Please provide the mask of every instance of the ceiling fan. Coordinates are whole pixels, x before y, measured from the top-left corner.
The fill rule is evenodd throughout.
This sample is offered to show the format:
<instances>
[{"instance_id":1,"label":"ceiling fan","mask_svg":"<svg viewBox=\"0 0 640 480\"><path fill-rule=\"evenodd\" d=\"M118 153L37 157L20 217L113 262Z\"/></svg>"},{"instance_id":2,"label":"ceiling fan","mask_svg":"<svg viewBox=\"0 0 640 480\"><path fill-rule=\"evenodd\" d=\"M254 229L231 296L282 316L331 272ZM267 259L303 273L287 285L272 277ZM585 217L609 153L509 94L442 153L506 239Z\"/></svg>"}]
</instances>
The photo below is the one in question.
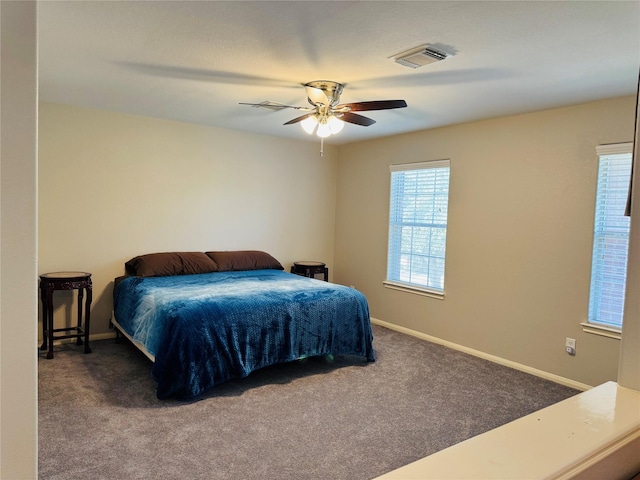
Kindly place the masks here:
<instances>
[{"instance_id":1,"label":"ceiling fan","mask_svg":"<svg viewBox=\"0 0 640 480\"><path fill-rule=\"evenodd\" d=\"M264 108L277 111L289 108L308 112L285 123L284 125L299 123L306 132L311 134L315 133L323 139L341 131L345 122L363 126L369 126L375 124L375 120L352 112L403 108L407 106L405 100L382 100L339 104L340 97L345 85L333 81L319 80L304 84L309 102L312 107L291 106L269 101L258 103L249 103L239 102L243 105L248 105L258 108Z\"/></svg>"}]
</instances>

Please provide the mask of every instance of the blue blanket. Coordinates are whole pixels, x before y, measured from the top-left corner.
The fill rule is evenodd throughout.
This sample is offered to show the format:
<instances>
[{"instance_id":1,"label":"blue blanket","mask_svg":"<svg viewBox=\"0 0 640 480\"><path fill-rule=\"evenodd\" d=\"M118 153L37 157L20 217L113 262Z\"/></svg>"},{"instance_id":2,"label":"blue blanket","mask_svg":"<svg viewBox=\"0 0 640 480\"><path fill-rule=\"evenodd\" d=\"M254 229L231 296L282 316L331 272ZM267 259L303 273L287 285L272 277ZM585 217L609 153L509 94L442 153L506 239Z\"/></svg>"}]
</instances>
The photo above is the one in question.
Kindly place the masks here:
<instances>
[{"instance_id":1,"label":"blue blanket","mask_svg":"<svg viewBox=\"0 0 640 480\"><path fill-rule=\"evenodd\" d=\"M312 356L339 354L364 356L369 361L374 361L371 328L367 301L363 294L354 289L276 270L257 270L162 277L129 277L119 282L114 295L114 318L124 330L156 357L151 374L158 383L157 398L175 397L184 399L194 397L227 380L244 377L253 371L266 366Z\"/></svg>"}]
</instances>

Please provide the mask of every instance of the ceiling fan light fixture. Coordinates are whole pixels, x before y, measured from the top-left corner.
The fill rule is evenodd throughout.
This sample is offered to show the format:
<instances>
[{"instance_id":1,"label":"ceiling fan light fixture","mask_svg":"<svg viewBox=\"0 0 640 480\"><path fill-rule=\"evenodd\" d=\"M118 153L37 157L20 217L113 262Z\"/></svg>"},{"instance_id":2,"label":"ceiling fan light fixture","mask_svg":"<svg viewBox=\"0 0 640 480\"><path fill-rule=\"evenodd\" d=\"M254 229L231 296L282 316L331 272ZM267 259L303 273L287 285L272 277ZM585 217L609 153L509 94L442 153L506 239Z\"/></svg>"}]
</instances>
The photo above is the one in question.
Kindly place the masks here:
<instances>
[{"instance_id":1,"label":"ceiling fan light fixture","mask_svg":"<svg viewBox=\"0 0 640 480\"><path fill-rule=\"evenodd\" d=\"M299 123L306 133L311 134L315 131L317 136L323 138L329 137L330 135L339 133L344 128L344 122L334 115L324 115L312 114Z\"/></svg>"},{"instance_id":2,"label":"ceiling fan light fixture","mask_svg":"<svg viewBox=\"0 0 640 480\"><path fill-rule=\"evenodd\" d=\"M331 115L328 120L328 125L332 134L336 134L340 132L344 127L344 122L335 116Z\"/></svg>"},{"instance_id":3,"label":"ceiling fan light fixture","mask_svg":"<svg viewBox=\"0 0 640 480\"><path fill-rule=\"evenodd\" d=\"M318 124L317 132L316 133L318 137L324 138L329 137L332 133L331 129L326 119L327 118L322 118Z\"/></svg>"},{"instance_id":4,"label":"ceiling fan light fixture","mask_svg":"<svg viewBox=\"0 0 640 480\"><path fill-rule=\"evenodd\" d=\"M311 115L302 121L300 123L304 131L309 134L313 134L314 131L318 123L318 119L315 115Z\"/></svg>"}]
</instances>

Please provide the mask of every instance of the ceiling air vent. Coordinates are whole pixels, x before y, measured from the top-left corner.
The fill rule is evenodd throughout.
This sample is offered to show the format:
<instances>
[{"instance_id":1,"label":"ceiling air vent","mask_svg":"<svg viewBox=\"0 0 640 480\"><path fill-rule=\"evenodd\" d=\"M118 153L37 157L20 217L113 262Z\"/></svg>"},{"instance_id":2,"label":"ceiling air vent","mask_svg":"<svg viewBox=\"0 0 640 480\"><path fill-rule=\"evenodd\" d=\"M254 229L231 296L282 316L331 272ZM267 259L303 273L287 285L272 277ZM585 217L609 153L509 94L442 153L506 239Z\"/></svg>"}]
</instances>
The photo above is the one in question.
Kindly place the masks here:
<instances>
[{"instance_id":1,"label":"ceiling air vent","mask_svg":"<svg viewBox=\"0 0 640 480\"><path fill-rule=\"evenodd\" d=\"M394 58L395 62L404 66L415 69L432 63L446 59L449 55L443 52L437 50L427 45L423 45L400 53L389 58Z\"/></svg>"}]
</instances>

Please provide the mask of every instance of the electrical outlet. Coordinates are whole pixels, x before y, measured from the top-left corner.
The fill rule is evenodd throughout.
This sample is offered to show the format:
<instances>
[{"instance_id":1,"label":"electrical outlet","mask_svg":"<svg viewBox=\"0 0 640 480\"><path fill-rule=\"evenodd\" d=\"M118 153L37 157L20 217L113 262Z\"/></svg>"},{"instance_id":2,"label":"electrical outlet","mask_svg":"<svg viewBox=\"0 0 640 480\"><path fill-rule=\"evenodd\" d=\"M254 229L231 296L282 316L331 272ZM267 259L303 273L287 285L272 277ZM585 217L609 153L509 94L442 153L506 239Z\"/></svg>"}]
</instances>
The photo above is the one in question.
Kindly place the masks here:
<instances>
[{"instance_id":1,"label":"electrical outlet","mask_svg":"<svg viewBox=\"0 0 640 480\"><path fill-rule=\"evenodd\" d=\"M566 340L565 346L565 350L569 355L574 356L576 353L576 340L572 338L567 337Z\"/></svg>"}]
</instances>

